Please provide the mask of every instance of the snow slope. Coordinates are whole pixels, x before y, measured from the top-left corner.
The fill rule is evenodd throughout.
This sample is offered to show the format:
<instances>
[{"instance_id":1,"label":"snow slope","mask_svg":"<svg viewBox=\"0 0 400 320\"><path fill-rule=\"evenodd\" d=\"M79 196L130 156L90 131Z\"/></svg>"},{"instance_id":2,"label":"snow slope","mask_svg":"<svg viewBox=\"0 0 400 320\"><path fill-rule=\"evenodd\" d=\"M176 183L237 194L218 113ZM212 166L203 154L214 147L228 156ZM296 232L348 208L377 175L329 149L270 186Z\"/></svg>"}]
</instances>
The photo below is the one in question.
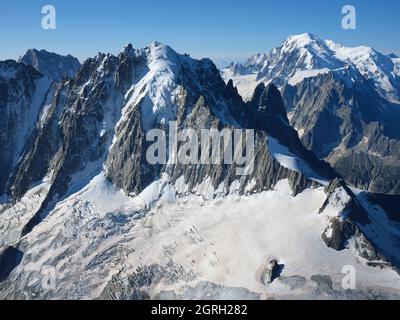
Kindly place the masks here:
<instances>
[{"instance_id":1,"label":"snow slope","mask_svg":"<svg viewBox=\"0 0 400 320\"><path fill-rule=\"evenodd\" d=\"M198 196L179 197L166 177L150 186L139 197L129 198L99 175L92 180L89 185L56 206L43 223L24 239L21 246L25 253L21 264L14 270L5 286L0 291L0 297L17 290L28 298L97 298L115 276L121 278L128 277L147 267L156 265L165 269L164 276L175 271L174 279L164 279L162 274L153 274L154 282L151 286L142 285L141 289L154 298L161 297L165 298L173 294L179 296L192 289L198 298L207 298L209 293L201 284L210 283L220 286L213 289L215 295L225 295L227 289L234 298L248 298L248 291L252 292L259 298L343 298L349 295L366 298L375 291L389 295L400 289L400 276L389 268L381 269L370 267L356 253L351 242L348 249L338 252L326 247L321 237L331 217L340 215L343 205L329 205L322 215L318 212L327 197L322 189L307 189L296 197L291 197L291 190L286 180L279 181L274 190L250 196L239 196L233 192L228 197L207 201ZM262 283L261 275L266 262L274 256L283 267L280 279L267 286ZM346 292L341 288L342 268L349 265L355 268L357 276L357 290ZM317 280L319 276L329 276L332 282L332 289L324 288ZM46 274L54 286L42 289L40 281ZM150 210L144 210L148 201L156 201ZM225 288L241 288L237 292Z\"/></svg>"},{"instance_id":2,"label":"snow slope","mask_svg":"<svg viewBox=\"0 0 400 320\"><path fill-rule=\"evenodd\" d=\"M153 128L154 123L166 123L173 120L176 116L177 110L173 98L177 94L178 86L176 77L180 69L180 58L177 53L168 46L163 45L157 42L154 42L147 47L136 52L136 55L145 57L147 61L148 70L143 76L137 84L136 84L128 91L127 96L131 95L131 98L127 101L126 106L130 106L138 104L140 100L144 99L141 108L143 115L143 124L146 131ZM123 112L129 109L124 107Z\"/></svg>"},{"instance_id":3,"label":"snow slope","mask_svg":"<svg viewBox=\"0 0 400 320\"><path fill-rule=\"evenodd\" d=\"M367 79L371 79L382 96L397 104L400 100L399 90L400 88L399 79L396 79L396 66L393 60L385 55L368 46L353 47L346 47L335 43L327 39L326 43L333 51L335 57L353 66Z\"/></svg>"},{"instance_id":4,"label":"snow slope","mask_svg":"<svg viewBox=\"0 0 400 320\"><path fill-rule=\"evenodd\" d=\"M302 173L304 175L309 179L316 181L322 185L326 186L330 183L326 178L322 177L313 171L306 162L289 151L288 148L279 143L279 141L269 136L268 141L268 149L274 159L276 160L284 167L291 170Z\"/></svg>"},{"instance_id":5,"label":"snow slope","mask_svg":"<svg viewBox=\"0 0 400 320\"><path fill-rule=\"evenodd\" d=\"M310 78L323 74L329 73L330 70L328 68L324 68L324 69L311 70L307 70L297 71L294 76L289 79L288 84L294 86L299 83L301 83L304 79L309 78Z\"/></svg>"}]
</instances>

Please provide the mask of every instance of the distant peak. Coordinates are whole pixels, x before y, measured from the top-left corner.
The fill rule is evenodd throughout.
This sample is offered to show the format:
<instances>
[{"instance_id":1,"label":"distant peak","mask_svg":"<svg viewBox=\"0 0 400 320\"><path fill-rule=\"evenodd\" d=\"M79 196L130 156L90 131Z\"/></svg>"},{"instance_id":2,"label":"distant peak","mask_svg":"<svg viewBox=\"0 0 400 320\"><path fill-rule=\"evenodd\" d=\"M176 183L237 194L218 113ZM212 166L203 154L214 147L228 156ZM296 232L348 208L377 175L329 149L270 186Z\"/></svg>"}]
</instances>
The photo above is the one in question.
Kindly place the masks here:
<instances>
[{"instance_id":1,"label":"distant peak","mask_svg":"<svg viewBox=\"0 0 400 320\"><path fill-rule=\"evenodd\" d=\"M158 41L154 41L149 45L152 47L168 47L162 43Z\"/></svg>"},{"instance_id":2,"label":"distant peak","mask_svg":"<svg viewBox=\"0 0 400 320\"><path fill-rule=\"evenodd\" d=\"M168 52L172 52L176 53L171 47L162 43L158 41L154 41L150 43L146 48L152 51L159 51Z\"/></svg>"},{"instance_id":3,"label":"distant peak","mask_svg":"<svg viewBox=\"0 0 400 320\"><path fill-rule=\"evenodd\" d=\"M333 50L340 48L343 48L343 45L337 43L332 40L328 40L330 39L326 40L325 39L325 44L330 48Z\"/></svg>"},{"instance_id":4,"label":"distant peak","mask_svg":"<svg viewBox=\"0 0 400 320\"><path fill-rule=\"evenodd\" d=\"M75 57L70 54L64 54L66 55L56 53L42 49L39 50L34 48L30 48L32 49L28 49L21 58L21 59L26 56L49 56L58 57L71 58L76 59Z\"/></svg>"},{"instance_id":5,"label":"distant peak","mask_svg":"<svg viewBox=\"0 0 400 320\"><path fill-rule=\"evenodd\" d=\"M133 47L132 43L129 43L125 45L124 48L124 49L128 50L132 50L133 48Z\"/></svg>"},{"instance_id":6,"label":"distant peak","mask_svg":"<svg viewBox=\"0 0 400 320\"><path fill-rule=\"evenodd\" d=\"M282 47L282 52L291 52L304 49L308 51L311 55L329 55L331 50L327 44L322 39L315 35L310 33L304 33L302 34L289 36L283 44Z\"/></svg>"},{"instance_id":7,"label":"distant peak","mask_svg":"<svg viewBox=\"0 0 400 320\"><path fill-rule=\"evenodd\" d=\"M321 38L320 39L317 35L310 33L301 33L303 34L293 35L289 36L286 41L287 42L298 42L299 44L303 44L311 42L323 42Z\"/></svg>"},{"instance_id":8,"label":"distant peak","mask_svg":"<svg viewBox=\"0 0 400 320\"><path fill-rule=\"evenodd\" d=\"M125 45L123 49L122 49L120 53L123 54L127 55L128 56L132 56L134 52L134 49L132 43L129 43Z\"/></svg>"},{"instance_id":9,"label":"distant peak","mask_svg":"<svg viewBox=\"0 0 400 320\"><path fill-rule=\"evenodd\" d=\"M314 34L306 32L305 33L297 34L295 34L288 37L291 39L311 39L320 38Z\"/></svg>"},{"instance_id":10,"label":"distant peak","mask_svg":"<svg viewBox=\"0 0 400 320\"><path fill-rule=\"evenodd\" d=\"M81 65L78 59L70 55L62 55L51 52L45 50L29 49L23 56L19 58L19 62L24 64L33 66L37 70L44 75L48 76L51 80L59 80L65 77L72 77L77 71Z\"/></svg>"},{"instance_id":11,"label":"distant peak","mask_svg":"<svg viewBox=\"0 0 400 320\"><path fill-rule=\"evenodd\" d=\"M38 50L34 48L30 49L27 49L25 53L25 54L34 53L39 53L39 50Z\"/></svg>"}]
</instances>

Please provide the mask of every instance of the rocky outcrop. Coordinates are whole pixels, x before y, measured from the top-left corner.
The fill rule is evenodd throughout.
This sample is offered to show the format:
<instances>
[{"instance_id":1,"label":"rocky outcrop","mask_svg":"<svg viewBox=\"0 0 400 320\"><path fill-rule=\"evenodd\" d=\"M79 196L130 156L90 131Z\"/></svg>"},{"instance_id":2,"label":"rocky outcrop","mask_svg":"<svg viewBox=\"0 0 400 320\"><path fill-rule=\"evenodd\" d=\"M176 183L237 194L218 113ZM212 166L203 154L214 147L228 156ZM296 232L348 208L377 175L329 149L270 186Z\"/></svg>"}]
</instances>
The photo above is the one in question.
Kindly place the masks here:
<instances>
[{"instance_id":1,"label":"rocky outcrop","mask_svg":"<svg viewBox=\"0 0 400 320\"><path fill-rule=\"evenodd\" d=\"M48 178L51 185L47 196L40 209L31 220L23 231L26 235L43 217L49 209L48 205L73 192L75 187L89 182L94 176L100 172L113 136L113 128L119 117L123 102L123 91L119 89L116 80L117 67L119 58L100 54L94 59L88 59L75 79L63 82L58 89L50 106L48 115L41 128L36 132L27 148L16 175L12 189L14 199L19 199L29 188L33 182L44 178L45 174L50 173ZM93 80L93 85L90 89L84 86L89 80Z\"/></svg>"},{"instance_id":2,"label":"rocky outcrop","mask_svg":"<svg viewBox=\"0 0 400 320\"><path fill-rule=\"evenodd\" d=\"M22 258L23 254L21 251L14 247L10 246L1 251L0 252L0 282L4 281L8 277L11 272L20 262Z\"/></svg>"},{"instance_id":3,"label":"rocky outcrop","mask_svg":"<svg viewBox=\"0 0 400 320\"><path fill-rule=\"evenodd\" d=\"M397 107L382 99L374 90L370 83L351 69L339 70L311 78L307 78L295 86L286 85L282 90L287 109L291 112L291 124L301 133L301 139L305 146L316 153L318 157L327 161L351 184L359 188L381 193L398 194L400 173L398 169L400 161L400 133L396 124L400 118L400 113ZM350 83L347 79L353 79Z\"/></svg>"},{"instance_id":4,"label":"rocky outcrop","mask_svg":"<svg viewBox=\"0 0 400 320\"><path fill-rule=\"evenodd\" d=\"M21 156L26 143L30 140L31 135L35 130L41 112L46 102L50 87L51 80L45 77L32 67L10 60L4 62L0 62L0 165L0 195L5 194L8 190L10 179Z\"/></svg>"},{"instance_id":5,"label":"rocky outcrop","mask_svg":"<svg viewBox=\"0 0 400 320\"><path fill-rule=\"evenodd\" d=\"M328 196L324 204L320 210L320 214L324 214L326 209L332 206L341 208L341 212L339 216L330 216L328 224L322 235L323 240L327 246L335 250L339 251L350 248L352 246L355 251L361 257L372 263L379 261L384 265L388 263L398 267L398 259L387 252L387 248L373 239L369 233L376 228L376 221L372 220L363 205L358 198L349 188L342 179L334 179L325 190ZM353 245L350 244L350 238L353 242Z\"/></svg>"},{"instance_id":6,"label":"rocky outcrop","mask_svg":"<svg viewBox=\"0 0 400 320\"><path fill-rule=\"evenodd\" d=\"M356 232L355 226L348 221L337 218L332 218L329 223L328 227L327 227L322 235L323 240L327 246L337 251L343 250L347 247L348 243L347 242L350 238L354 236Z\"/></svg>"},{"instance_id":7,"label":"rocky outcrop","mask_svg":"<svg viewBox=\"0 0 400 320\"><path fill-rule=\"evenodd\" d=\"M270 259L272 260L268 261L261 275L261 279L262 283L266 285L270 285L279 275L281 267L276 259Z\"/></svg>"}]
</instances>

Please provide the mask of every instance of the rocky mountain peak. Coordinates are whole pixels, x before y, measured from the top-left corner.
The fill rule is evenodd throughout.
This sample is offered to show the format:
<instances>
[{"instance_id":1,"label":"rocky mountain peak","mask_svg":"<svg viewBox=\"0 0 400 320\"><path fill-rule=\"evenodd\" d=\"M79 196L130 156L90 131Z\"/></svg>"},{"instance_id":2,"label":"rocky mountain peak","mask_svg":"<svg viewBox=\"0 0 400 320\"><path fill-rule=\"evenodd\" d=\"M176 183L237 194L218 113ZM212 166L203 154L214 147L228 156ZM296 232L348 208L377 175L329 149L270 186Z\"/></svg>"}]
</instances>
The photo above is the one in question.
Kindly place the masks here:
<instances>
[{"instance_id":1,"label":"rocky mountain peak","mask_svg":"<svg viewBox=\"0 0 400 320\"><path fill-rule=\"evenodd\" d=\"M121 50L120 55L120 56L133 57L135 54L135 50L132 44L133 43L129 43L124 46L125 47Z\"/></svg>"},{"instance_id":2,"label":"rocky mountain peak","mask_svg":"<svg viewBox=\"0 0 400 320\"><path fill-rule=\"evenodd\" d=\"M3 79L4 81L13 80L11 79L17 80L22 77L24 77L28 75L34 78L39 78L43 76L42 74L41 74L34 68L30 65L25 65L21 63L19 63L13 60L8 60L4 61L0 61L0 79Z\"/></svg>"},{"instance_id":3,"label":"rocky mountain peak","mask_svg":"<svg viewBox=\"0 0 400 320\"><path fill-rule=\"evenodd\" d=\"M292 35L288 37L285 41L283 45L283 47L309 47L309 46L325 48L326 46L323 40L316 35L309 33L304 33L302 34Z\"/></svg>"},{"instance_id":4,"label":"rocky mountain peak","mask_svg":"<svg viewBox=\"0 0 400 320\"><path fill-rule=\"evenodd\" d=\"M65 56L43 50L29 49L21 58L20 56L19 62L28 65L32 65L36 69L43 74L47 76L51 79L57 81L65 77L71 77L75 75L81 65L78 59L70 55Z\"/></svg>"},{"instance_id":5,"label":"rocky mountain peak","mask_svg":"<svg viewBox=\"0 0 400 320\"><path fill-rule=\"evenodd\" d=\"M261 96L265 90L266 88L265 84L262 82L258 84L255 89L252 96L251 101L255 102L260 100Z\"/></svg>"},{"instance_id":6,"label":"rocky mountain peak","mask_svg":"<svg viewBox=\"0 0 400 320\"><path fill-rule=\"evenodd\" d=\"M281 95L279 91L275 85L271 83L264 90L261 95L258 109L258 113L267 115L270 117L274 117L279 116L288 123L288 119L284 105Z\"/></svg>"}]
</instances>

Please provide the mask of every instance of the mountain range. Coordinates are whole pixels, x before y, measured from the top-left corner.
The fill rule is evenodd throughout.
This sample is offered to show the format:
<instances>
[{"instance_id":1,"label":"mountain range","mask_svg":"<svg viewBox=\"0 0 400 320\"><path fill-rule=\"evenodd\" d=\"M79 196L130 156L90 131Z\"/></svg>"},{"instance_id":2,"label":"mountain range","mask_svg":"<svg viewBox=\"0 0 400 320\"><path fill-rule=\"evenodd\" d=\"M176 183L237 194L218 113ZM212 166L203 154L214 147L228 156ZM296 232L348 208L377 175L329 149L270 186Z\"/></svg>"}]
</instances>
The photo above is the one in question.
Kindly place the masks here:
<instances>
[{"instance_id":1,"label":"mountain range","mask_svg":"<svg viewBox=\"0 0 400 320\"><path fill-rule=\"evenodd\" d=\"M157 41L138 50L128 43L117 56L101 53L80 65L74 58L31 50L17 62L12 60L0 62L0 298L7 299L216 299L317 298L348 299L399 298L400 222L398 184L391 185L390 179L398 168L396 150L396 126L391 126L396 110L398 72L389 81L393 87L385 87L385 76L369 79L349 62L341 64L339 57L326 57L334 48L309 34L290 38L281 49L251 58L246 65L233 65L221 72L210 59L194 60ZM146 158L147 134L152 128L166 131L169 121L175 121L179 130L191 129L199 134L205 129L252 129L255 133L254 169L249 175L237 176L235 164L149 164ZM361 165L345 156L345 152L352 148L372 157L372 147L353 147L360 135L370 132L366 138L385 156L375 156L386 166L393 157L393 172L384 168L376 175L369 169L362 178L353 168L354 178L350 177L345 168ZM356 286L343 287L343 270L350 266L357 274ZM240 84L249 80L254 87L251 97L242 97ZM343 153L327 156L327 147L333 140ZM331 160L336 157L344 163L341 167ZM316 148L318 139L324 140L322 149ZM372 185L380 183L385 189L375 190ZM314 41L326 51L320 52ZM383 172L390 178L380 179ZM309 67L307 75L300 71Z\"/></svg>"},{"instance_id":2,"label":"mountain range","mask_svg":"<svg viewBox=\"0 0 400 320\"><path fill-rule=\"evenodd\" d=\"M248 59L245 64L233 64L222 70L223 78L227 81L231 79L245 99L249 99L258 83L275 83L281 91L291 123L299 133L304 146L316 153L319 158L328 161L349 183L358 188L375 192L398 195L400 191L400 146L399 142L400 130L398 125L400 118L400 105L399 101L400 85L400 59L393 55L387 56L367 46L351 48L337 44L330 40L324 41L312 34L303 34L289 37L280 47L274 49L268 54L259 54Z\"/></svg>"}]
</instances>

